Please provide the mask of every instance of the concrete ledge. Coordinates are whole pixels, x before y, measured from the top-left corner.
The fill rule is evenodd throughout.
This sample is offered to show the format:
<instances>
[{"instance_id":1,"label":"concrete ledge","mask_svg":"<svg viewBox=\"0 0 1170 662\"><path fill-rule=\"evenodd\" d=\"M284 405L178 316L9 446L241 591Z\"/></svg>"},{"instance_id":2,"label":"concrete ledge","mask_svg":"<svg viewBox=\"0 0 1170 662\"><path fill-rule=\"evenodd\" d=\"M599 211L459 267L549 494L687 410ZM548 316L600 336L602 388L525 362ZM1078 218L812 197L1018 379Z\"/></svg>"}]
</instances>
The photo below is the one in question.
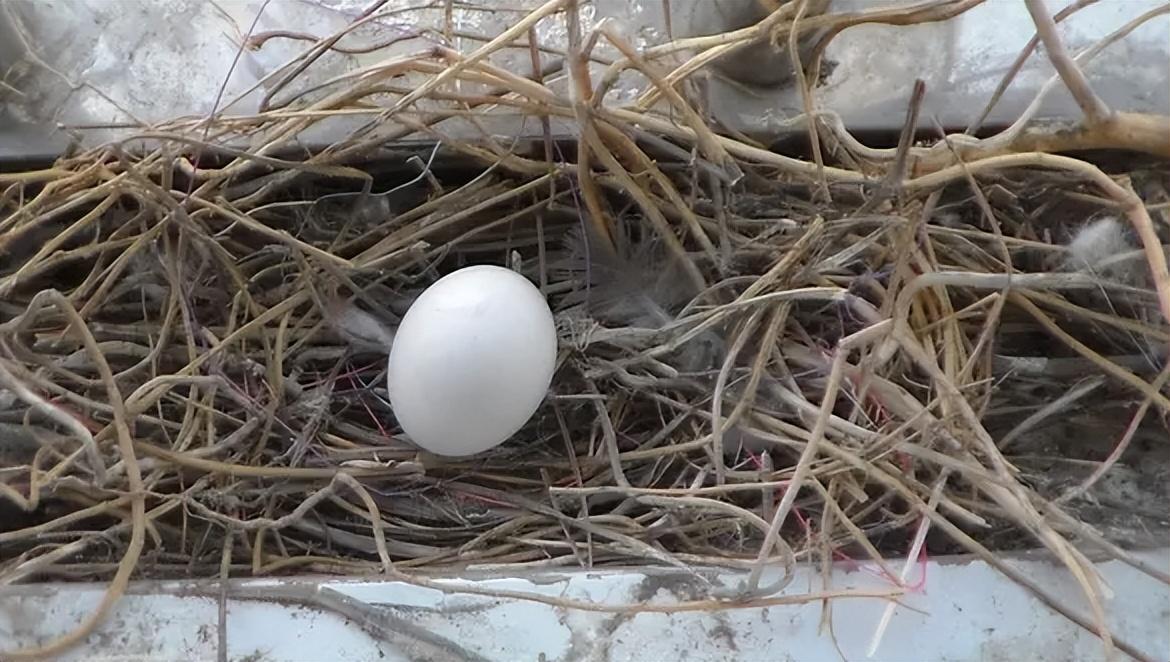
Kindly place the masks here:
<instances>
[{"instance_id":1,"label":"concrete ledge","mask_svg":"<svg viewBox=\"0 0 1170 662\"><path fill-rule=\"evenodd\" d=\"M839 660L862 660L887 602L873 598L834 599L831 604L832 637L819 631L822 602L708 612L617 614L564 609L537 602L455 594L388 581L294 578L230 581L226 606L227 659L268 661L457 659L574 661L579 660ZM1063 662L1102 659L1098 639L1046 607L984 562L941 558L919 565L908 582L920 585L895 612L875 661L904 662L908 660ZM214 582L140 582L117 604L110 618L65 660L215 660L219 640L217 586ZM508 590L615 605L638 602L666 606L705 597L713 586L733 586L741 576L712 569L691 574L671 569L604 570L474 571L444 582L477 590ZM43 584L0 588L0 641L5 649L42 642L73 627L92 611L102 594L100 585ZM1106 605L1113 633L1153 659L1167 659L1170 649L1170 588L1118 561L1098 564L1116 597ZM1088 611L1069 573L1047 561L1016 557L1008 561L1074 609ZM836 566L828 590L884 591L893 587L872 566ZM782 595L796 596L824 590L817 569L802 565ZM1170 569L1170 548L1138 553L1140 558L1163 571Z\"/></svg>"}]
</instances>

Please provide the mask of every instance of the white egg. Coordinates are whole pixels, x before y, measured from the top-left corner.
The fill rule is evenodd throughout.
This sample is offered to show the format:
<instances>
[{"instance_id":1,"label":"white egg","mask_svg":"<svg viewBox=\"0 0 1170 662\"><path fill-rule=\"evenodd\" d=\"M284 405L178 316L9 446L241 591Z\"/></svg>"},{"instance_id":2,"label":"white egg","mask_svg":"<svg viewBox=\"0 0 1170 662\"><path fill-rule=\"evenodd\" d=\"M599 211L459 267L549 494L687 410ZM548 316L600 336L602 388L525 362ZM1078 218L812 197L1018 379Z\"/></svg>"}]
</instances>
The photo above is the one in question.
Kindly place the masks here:
<instances>
[{"instance_id":1,"label":"white egg","mask_svg":"<svg viewBox=\"0 0 1170 662\"><path fill-rule=\"evenodd\" d=\"M425 290L409 308L398 329L389 356L388 390L395 416L410 439L424 449L440 455L463 456L481 452L502 443L519 430L540 406L550 385L556 361L557 340L553 317L544 296L528 279L510 270L494 266L472 266L450 273Z\"/></svg>"}]
</instances>

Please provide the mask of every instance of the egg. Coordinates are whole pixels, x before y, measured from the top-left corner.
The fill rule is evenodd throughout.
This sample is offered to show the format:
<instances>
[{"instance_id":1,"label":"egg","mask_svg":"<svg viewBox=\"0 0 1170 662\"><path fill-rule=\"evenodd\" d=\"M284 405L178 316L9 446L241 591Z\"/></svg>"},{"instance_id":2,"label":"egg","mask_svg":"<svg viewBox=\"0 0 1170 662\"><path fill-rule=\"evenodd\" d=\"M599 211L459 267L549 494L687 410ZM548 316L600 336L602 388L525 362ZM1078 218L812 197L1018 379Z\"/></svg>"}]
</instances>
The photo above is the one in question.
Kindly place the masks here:
<instances>
[{"instance_id":1,"label":"egg","mask_svg":"<svg viewBox=\"0 0 1170 662\"><path fill-rule=\"evenodd\" d=\"M409 307L398 328L389 355L388 390L393 411L405 433L417 445L433 453L448 456L464 456L482 452L508 440L535 413L547 393L555 367L557 342L554 320L544 295L527 279L514 271L496 266L470 266L448 274L426 289Z\"/></svg>"}]
</instances>

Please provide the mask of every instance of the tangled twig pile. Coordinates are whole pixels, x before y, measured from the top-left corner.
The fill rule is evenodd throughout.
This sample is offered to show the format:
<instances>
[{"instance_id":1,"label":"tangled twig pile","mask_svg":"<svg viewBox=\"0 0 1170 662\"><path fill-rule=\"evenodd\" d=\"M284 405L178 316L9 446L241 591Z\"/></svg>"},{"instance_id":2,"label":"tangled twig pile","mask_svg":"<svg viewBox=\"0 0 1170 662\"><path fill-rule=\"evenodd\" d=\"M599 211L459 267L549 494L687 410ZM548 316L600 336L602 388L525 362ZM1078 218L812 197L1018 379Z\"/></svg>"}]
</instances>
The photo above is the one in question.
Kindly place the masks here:
<instances>
[{"instance_id":1,"label":"tangled twig pile","mask_svg":"<svg viewBox=\"0 0 1170 662\"><path fill-rule=\"evenodd\" d=\"M830 113L811 114L812 163L713 130L688 98L692 73L763 34L778 43L807 31L825 31L802 80L809 112L823 43L851 24L943 21L979 3L970 1L805 17L804 2L787 3L754 28L636 51L605 25L585 36L573 1L553 0L469 55L440 47L379 62L274 102L343 33L320 40L273 85L259 115L176 122L141 134L153 147L133 154L120 143L61 159L48 169L0 174L0 430L2 435L0 579L112 577L105 608L133 576L253 576L284 572L385 573L429 585L426 572L466 565L661 563L741 568L747 575L738 591L712 594L709 607L764 605L778 585L760 586L765 565L856 557L877 565L898 593L907 573L885 559L931 549L976 553L1112 645L1100 605L1105 590L1087 556L1105 554L1170 582L1078 516L1075 505L1149 436L1165 439L1170 302L1165 252L1168 171L1164 160L1116 170L1050 151L1116 146L1169 156L1168 119L1112 112L1092 94L1040 2L1029 2L1045 49L1087 114L1082 126L1053 130L1022 121L995 136L952 135L915 147L916 96L899 146L888 150L863 146ZM542 286L558 314L563 344L553 395L522 434L489 454L457 461L428 457L399 437L384 396L385 350L339 332L337 302L390 320L441 273L471 261L512 264ZM1082 479L1056 493L1033 481L1027 438L1075 409L1105 419L1121 410L1126 418L1078 458ZM1062 603L988 551L1022 544L1042 546L1065 563L1092 609ZM444 132L452 120L472 127L503 108L547 122L543 144L460 139ZM302 159L291 150L295 137L322 121L368 119L345 139ZM566 19L570 51L541 64L533 26ZM628 70L644 75L649 90L634 105L611 104L605 91ZM531 48L538 73L527 76L495 66L490 56L508 48ZM571 146L552 140L548 118L575 122L581 139ZM441 142L444 151L386 151L389 142L421 137ZM590 50L598 41L615 47L619 57L590 73ZM71 645L100 619L101 610L80 630L37 654ZM1114 42L1163 7L1109 37ZM1069 375L1096 375L1068 389Z\"/></svg>"}]
</instances>

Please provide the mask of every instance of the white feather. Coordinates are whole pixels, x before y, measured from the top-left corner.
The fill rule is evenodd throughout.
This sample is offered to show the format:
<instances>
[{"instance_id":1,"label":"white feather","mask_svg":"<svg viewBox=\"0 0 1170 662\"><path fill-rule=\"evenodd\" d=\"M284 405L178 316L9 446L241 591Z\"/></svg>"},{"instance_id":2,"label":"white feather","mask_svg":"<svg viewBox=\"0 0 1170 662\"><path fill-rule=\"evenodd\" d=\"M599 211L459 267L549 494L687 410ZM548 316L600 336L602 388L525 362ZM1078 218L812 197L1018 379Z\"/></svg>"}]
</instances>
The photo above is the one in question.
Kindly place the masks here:
<instances>
[{"instance_id":1,"label":"white feather","mask_svg":"<svg viewBox=\"0 0 1170 662\"><path fill-rule=\"evenodd\" d=\"M360 350L389 352L394 339L394 332L389 326L373 315L362 310L351 304L338 305L330 311L329 322L350 345Z\"/></svg>"},{"instance_id":2,"label":"white feather","mask_svg":"<svg viewBox=\"0 0 1170 662\"><path fill-rule=\"evenodd\" d=\"M1117 256L1134 250L1127 228L1114 217L1106 217L1086 224L1075 235L1067 247L1068 253L1065 265L1067 270L1092 272L1109 278L1124 278L1129 270L1124 265L1110 260Z\"/></svg>"}]
</instances>

